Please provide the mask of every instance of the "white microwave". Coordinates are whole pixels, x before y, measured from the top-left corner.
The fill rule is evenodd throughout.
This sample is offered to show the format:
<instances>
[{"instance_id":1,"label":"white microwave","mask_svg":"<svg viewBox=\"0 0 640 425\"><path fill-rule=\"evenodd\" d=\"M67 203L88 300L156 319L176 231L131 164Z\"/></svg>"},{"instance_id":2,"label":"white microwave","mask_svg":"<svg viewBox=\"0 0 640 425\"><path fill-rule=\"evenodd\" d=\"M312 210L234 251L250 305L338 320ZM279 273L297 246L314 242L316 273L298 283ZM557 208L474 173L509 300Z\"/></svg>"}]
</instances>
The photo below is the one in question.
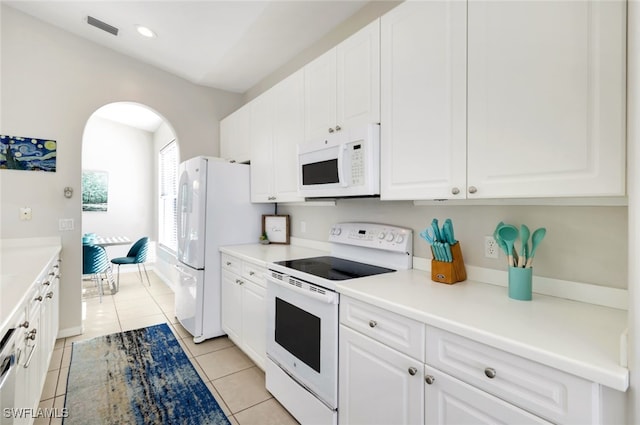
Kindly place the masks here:
<instances>
[{"instance_id":1,"label":"white microwave","mask_svg":"<svg viewBox=\"0 0 640 425\"><path fill-rule=\"evenodd\" d=\"M376 124L371 124L363 127L351 129L330 134L323 139L298 145L298 182L299 194L307 198L374 196L380 194L380 126Z\"/></svg>"}]
</instances>

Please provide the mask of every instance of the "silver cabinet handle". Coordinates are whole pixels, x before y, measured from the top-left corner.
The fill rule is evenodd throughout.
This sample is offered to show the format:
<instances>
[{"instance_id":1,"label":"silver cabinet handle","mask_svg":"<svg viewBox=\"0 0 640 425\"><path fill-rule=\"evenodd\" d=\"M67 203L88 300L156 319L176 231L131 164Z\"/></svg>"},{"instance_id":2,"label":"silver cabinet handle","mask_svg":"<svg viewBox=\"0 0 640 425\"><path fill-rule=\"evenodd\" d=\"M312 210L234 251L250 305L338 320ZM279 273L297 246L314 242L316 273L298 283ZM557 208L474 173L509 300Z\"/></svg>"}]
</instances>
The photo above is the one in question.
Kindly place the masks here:
<instances>
[{"instance_id":1,"label":"silver cabinet handle","mask_svg":"<svg viewBox=\"0 0 640 425\"><path fill-rule=\"evenodd\" d=\"M477 188L475 186L471 186L468 188L468 192L472 194L475 194L477 192Z\"/></svg>"},{"instance_id":2,"label":"silver cabinet handle","mask_svg":"<svg viewBox=\"0 0 640 425\"><path fill-rule=\"evenodd\" d=\"M432 376L432 375L428 375L425 377L425 381L428 385L432 385L435 381L435 377Z\"/></svg>"},{"instance_id":3,"label":"silver cabinet handle","mask_svg":"<svg viewBox=\"0 0 640 425\"><path fill-rule=\"evenodd\" d=\"M40 301L40 303L43 299L43 297L41 296L37 296L39 297L34 298L34 301Z\"/></svg>"},{"instance_id":4,"label":"silver cabinet handle","mask_svg":"<svg viewBox=\"0 0 640 425\"><path fill-rule=\"evenodd\" d=\"M496 373L495 369L491 368L486 368L484 371L485 375L489 378L491 379L495 378L496 374Z\"/></svg>"},{"instance_id":5,"label":"silver cabinet handle","mask_svg":"<svg viewBox=\"0 0 640 425\"><path fill-rule=\"evenodd\" d=\"M240 285L243 285L244 283L242 280L238 279L236 279L236 283Z\"/></svg>"},{"instance_id":6,"label":"silver cabinet handle","mask_svg":"<svg viewBox=\"0 0 640 425\"><path fill-rule=\"evenodd\" d=\"M333 133L334 131L334 129L333 128L329 128L328 131L329 133Z\"/></svg>"},{"instance_id":7,"label":"silver cabinet handle","mask_svg":"<svg viewBox=\"0 0 640 425\"><path fill-rule=\"evenodd\" d=\"M34 340L36 339L37 329L33 329L26 335L26 339L29 340Z\"/></svg>"},{"instance_id":8,"label":"silver cabinet handle","mask_svg":"<svg viewBox=\"0 0 640 425\"><path fill-rule=\"evenodd\" d=\"M254 271L250 271L249 274L250 276L254 276L255 274L255 272Z\"/></svg>"},{"instance_id":9,"label":"silver cabinet handle","mask_svg":"<svg viewBox=\"0 0 640 425\"><path fill-rule=\"evenodd\" d=\"M370 320L369 322L369 326L372 328L376 327L377 326L377 322L373 320Z\"/></svg>"},{"instance_id":10,"label":"silver cabinet handle","mask_svg":"<svg viewBox=\"0 0 640 425\"><path fill-rule=\"evenodd\" d=\"M228 261L226 263L227 266L230 266L232 263Z\"/></svg>"},{"instance_id":11,"label":"silver cabinet handle","mask_svg":"<svg viewBox=\"0 0 640 425\"><path fill-rule=\"evenodd\" d=\"M49 299L53 298L54 293L51 291L46 294L46 298L50 298Z\"/></svg>"},{"instance_id":12,"label":"silver cabinet handle","mask_svg":"<svg viewBox=\"0 0 640 425\"><path fill-rule=\"evenodd\" d=\"M409 367L408 371L411 376L412 376L416 375L417 371L418 370L414 367Z\"/></svg>"},{"instance_id":13,"label":"silver cabinet handle","mask_svg":"<svg viewBox=\"0 0 640 425\"><path fill-rule=\"evenodd\" d=\"M41 284L44 286L48 286L50 285L50 281L48 280L45 281Z\"/></svg>"},{"instance_id":14,"label":"silver cabinet handle","mask_svg":"<svg viewBox=\"0 0 640 425\"><path fill-rule=\"evenodd\" d=\"M25 320L22 324L19 325L19 327L29 328L30 323L28 323L30 322Z\"/></svg>"},{"instance_id":15,"label":"silver cabinet handle","mask_svg":"<svg viewBox=\"0 0 640 425\"><path fill-rule=\"evenodd\" d=\"M335 128L336 131L340 131L341 129L341 128L338 124Z\"/></svg>"},{"instance_id":16,"label":"silver cabinet handle","mask_svg":"<svg viewBox=\"0 0 640 425\"><path fill-rule=\"evenodd\" d=\"M276 200L276 197L274 196L270 196L269 195L268 200Z\"/></svg>"},{"instance_id":17,"label":"silver cabinet handle","mask_svg":"<svg viewBox=\"0 0 640 425\"><path fill-rule=\"evenodd\" d=\"M454 187L451 189L451 193L454 195L456 195L460 193L460 191L458 187Z\"/></svg>"}]
</instances>

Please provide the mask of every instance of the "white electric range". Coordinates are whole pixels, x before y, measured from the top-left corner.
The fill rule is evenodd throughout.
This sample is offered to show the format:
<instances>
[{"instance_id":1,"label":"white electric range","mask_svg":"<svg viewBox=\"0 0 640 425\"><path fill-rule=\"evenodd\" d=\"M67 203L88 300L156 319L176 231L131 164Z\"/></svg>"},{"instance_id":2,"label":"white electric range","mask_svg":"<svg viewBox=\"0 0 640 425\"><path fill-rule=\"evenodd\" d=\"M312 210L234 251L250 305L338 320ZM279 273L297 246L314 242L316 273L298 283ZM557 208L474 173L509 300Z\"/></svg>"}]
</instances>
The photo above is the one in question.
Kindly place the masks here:
<instances>
[{"instance_id":1,"label":"white electric range","mask_svg":"<svg viewBox=\"0 0 640 425\"><path fill-rule=\"evenodd\" d=\"M338 405L338 366L339 294L335 291L337 280L343 284L352 279L360 279L374 275L412 268L412 230L391 225L372 223L337 223L330 228L331 255L270 263L267 279L267 350L266 387L292 415L302 423L336 424Z\"/></svg>"}]
</instances>

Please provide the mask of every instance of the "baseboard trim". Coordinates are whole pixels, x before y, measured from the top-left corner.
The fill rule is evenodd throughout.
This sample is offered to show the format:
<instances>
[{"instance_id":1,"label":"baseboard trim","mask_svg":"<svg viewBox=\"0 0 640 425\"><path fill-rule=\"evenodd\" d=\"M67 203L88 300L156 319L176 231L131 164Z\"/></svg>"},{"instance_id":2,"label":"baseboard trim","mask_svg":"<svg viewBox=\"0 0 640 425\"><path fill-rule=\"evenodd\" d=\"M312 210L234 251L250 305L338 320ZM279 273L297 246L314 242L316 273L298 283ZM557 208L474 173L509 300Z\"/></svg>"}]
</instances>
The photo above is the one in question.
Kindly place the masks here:
<instances>
[{"instance_id":1,"label":"baseboard trim","mask_svg":"<svg viewBox=\"0 0 640 425\"><path fill-rule=\"evenodd\" d=\"M83 329L82 325L80 326L72 327L70 328L60 329L57 336L57 339L75 336L80 335L83 333Z\"/></svg>"}]
</instances>

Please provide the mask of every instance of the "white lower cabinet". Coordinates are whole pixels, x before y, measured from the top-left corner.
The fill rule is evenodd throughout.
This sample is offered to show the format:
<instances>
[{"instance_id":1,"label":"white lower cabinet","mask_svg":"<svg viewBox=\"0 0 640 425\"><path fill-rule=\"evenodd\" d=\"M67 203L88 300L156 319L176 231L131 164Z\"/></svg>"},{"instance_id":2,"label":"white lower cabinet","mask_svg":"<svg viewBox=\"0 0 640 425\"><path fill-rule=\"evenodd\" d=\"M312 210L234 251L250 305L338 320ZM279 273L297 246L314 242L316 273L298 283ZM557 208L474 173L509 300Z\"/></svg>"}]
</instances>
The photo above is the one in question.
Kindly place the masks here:
<instances>
[{"instance_id":1,"label":"white lower cabinet","mask_svg":"<svg viewBox=\"0 0 640 425\"><path fill-rule=\"evenodd\" d=\"M423 363L416 360L378 342L343 325L340 325L339 384L339 423L355 425L420 424L424 423L423 394Z\"/></svg>"},{"instance_id":2,"label":"white lower cabinet","mask_svg":"<svg viewBox=\"0 0 640 425\"><path fill-rule=\"evenodd\" d=\"M559 370L422 323L420 331L417 327L417 321L343 295L340 307L339 401L339 422L343 424L389 424L393 423L438 425L485 424L606 424L625 423L624 394ZM414 347L421 343L424 349L417 353Z\"/></svg>"},{"instance_id":3,"label":"white lower cabinet","mask_svg":"<svg viewBox=\"0 0 640 425\"><path fill-rule=\"evenodd\" d=\"M24 336L18 343L18 348L15 395L15 406L19 408L37 409L43 388L58 332L59 304L58 300L59 288L59 261L57 257L49 265L45 274L41 275L29 290L28 302L24 307L24 320L20 320L21 325L18 329ZM14 424L29 424L33 422L33 418L27 415L15 419Z\"/></svg>"},{"instance_id":4,"label":"white lower cabinet","mask_svg":"<svg viewBox=\"0 0 640 425\"><path fill-rule=\"evenodd\" d=\"M551 424L546 421L487 393L450 376L436 369L425 366L425 396L424 400L426 424L452 425L509 424Z\"/></svg>"},{"instance_id":5,"label":"white lower cabinet","mask_svg":"<svg viewBox=\"0 0 640 425\"><path fill-rule=\"evenodd\" d=\"M226 254L222 254L222 286L221 290L222 304L222 327L232 341L256 363L264 371L266 359L266 307L265 303L266 289L266 282L264 278L266 270L262 267Z\"/></svg>"}]
</instances>

